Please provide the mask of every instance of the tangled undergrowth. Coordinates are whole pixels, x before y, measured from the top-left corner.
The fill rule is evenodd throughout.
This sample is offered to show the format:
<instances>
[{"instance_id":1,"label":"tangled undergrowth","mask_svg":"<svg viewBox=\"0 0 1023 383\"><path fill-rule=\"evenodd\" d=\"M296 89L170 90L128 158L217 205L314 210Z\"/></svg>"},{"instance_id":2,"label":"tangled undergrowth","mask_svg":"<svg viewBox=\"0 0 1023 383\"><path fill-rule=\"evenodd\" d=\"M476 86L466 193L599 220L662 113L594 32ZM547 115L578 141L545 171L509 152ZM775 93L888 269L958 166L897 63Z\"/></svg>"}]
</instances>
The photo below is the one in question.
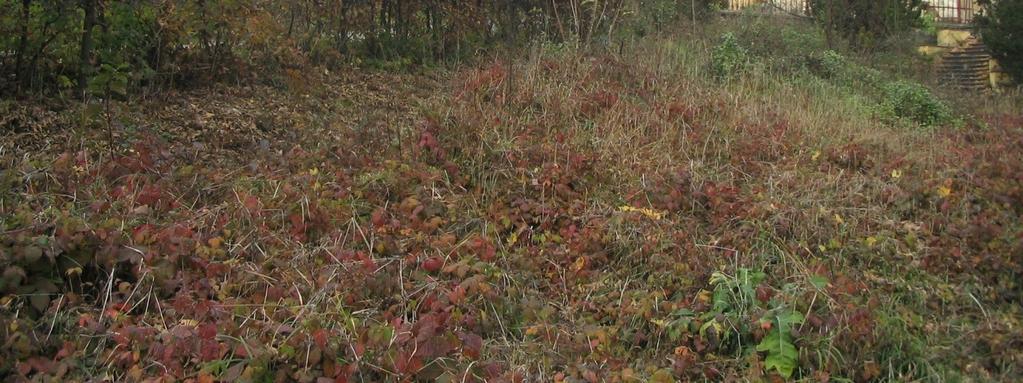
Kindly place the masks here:
<instances>
[{"instance_id":1,"label":"tangled undergrowth","mask_svg":"<svg viewBox=\"0 0 1023 383\"><path fill-rule=\"evenodd\" d=\"M364 74L325 75L300 88L226 87L135 103L115 103L93 127L79 127L80 109L7 105L0 179L0 267L3 271L1 374L15 380L208 381L560 381L793 380L813 381L1016 380L1023 371L1023 337L1019 334L1023 238L1023 115L986 109L958 127L906 129L874 114L868 97L814 72L780 75L769 65L754 65L724 84L703 71L716 38L688 41L649 38L619 55L540 47L522 60L489 63L426 75Z\"/></svg>"}]
</instances>

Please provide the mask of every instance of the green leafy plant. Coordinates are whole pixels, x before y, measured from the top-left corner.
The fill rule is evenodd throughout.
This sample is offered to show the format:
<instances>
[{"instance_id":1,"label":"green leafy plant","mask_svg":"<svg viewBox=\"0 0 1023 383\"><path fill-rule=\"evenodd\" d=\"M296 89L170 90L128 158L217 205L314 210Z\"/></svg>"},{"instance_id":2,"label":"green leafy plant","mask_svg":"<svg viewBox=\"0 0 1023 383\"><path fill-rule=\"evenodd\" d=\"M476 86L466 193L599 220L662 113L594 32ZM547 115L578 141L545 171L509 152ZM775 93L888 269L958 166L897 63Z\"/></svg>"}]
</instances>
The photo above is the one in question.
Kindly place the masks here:
<instances>
[{"instance_id":1,"label":"green leafy plant","mask_svg":"<svg viewBox=\"0 0 1023 383\"><path fill-rule=\"evenodd\" d=\"M734 34L729 32L722 35L719 44L714 47L711 56L711 70L714 76L719 79L729 79L735 76L745 69L749 62L749 54L747 50L739 44L738 40Z\"/></svg>"},{"instance_id":2,"label":"green leafy plant","mask_svg":"<svg viewBox=\"0 0 1023 383\"><path fill-rule=\"evenodd\" d=\"M791 334L792 326L802 323L804 319L802 314L792 311L783 311L762 319L771 325L771 330L760 342L756 347L756 351L767 353L764 363L765 369L773 369L786 378L791 377L797 366L799 353Z\"/></svg>"},{"instance_id":3,"label":"green leafy plant","mask_svg":"<svg viewBox=\"0 0 1023 383\"><path fill-rule=\"evenodd\" d=\"M127 64L114 65L106 64L102 64L99 69L98 73L89 80L88 91L90 95L102 97L122 97L127 95L127 89L130 76L129 68Z\"/></svg>"},{"instance_id":4,"label":"green leafy plant","mask_svg":"<svg viewBox=\"0 0 1023 383\"><path fill-rule=\"evenodd\" d=\"M937 23L936 16L932 13L923 13L920 18L920 29L929 35L934 36L937 32Z\"/></svg>"},{"instance_id":5,"label":"green leafy plant","mask_svg":"<svg viewBox=\"0 0 1023 383\"><path fill-rule=\"evenodd\" d=\"M950 107L936 97L925 87L916 83L905 81L895 81L883 86L883 99L880 106L882 115L889 118L908 120L925 127L930 127L948 124L953 122L953 114Z\"/></svg>"},{"instance_id":6,"label":"green leafy plant","mask_svg":"<svg viewBox=\"0 0 1023 383\"><path fill-rule=\"evenodd\" d=\"M44 313L50 305L51 295L58 292L57 284L62 283L61 275L55 272L57 261L55 253L52 249L51 238L44 236L26 237L13 239L13 243L0 245L0 293L7 294L16 294L27 297L30 304L29 312L38 315Z\"/></svg>"},{"instance_id":7,"label":"green leafy plant","mask_svg":"<svg viewBox=\"0 0 1023 383\"><path fill-rule=\"evenodd\" d=\"M689 309L681 309L674 311L671 315L671 321L666 324L668 335L671 340L679 340L684 333L688 332L696 317L696 313Z\"/></svg>"},{"instance_id":8,"label":"green leafy plant","mask_svg":"<svg viewBox=\"0 0 1023 383\"><path fill-rule=\"evenodd\" d=\"M103 103L90 102L86 104L83 116L86 122L101 123L105 126L108 142L108 148L113 154L114 146L113 127L112 120L114 113L110 101L113 97L126 97L130 73L127 64L114 65L102 64L98 73L90 79L87 89L87 94L101 99Z\"/></svg>"},{"instance_id":9,"label":"green leafy plant","mask_svg":"<svg viewBox=\"0 0 1023 383\"><path fill-rule=\"evenodd\" d=\"M826 50L821 53L810 55L807 59L807 67L811 72L821 78L830 79L836 78L842 75L846 70L848 64L845 57L838 53L832 50Z\"/></svg>"},{"instance_id":10,"label":"green leafy plant","mask_svg":"<svg viewBox=\"0 0 1023 383\"><path fill-rule=\"evenodd\" d=\"M699 318L703 323L699 328L699 335L704 338L722 341L727 341L734 337L742 336L750 331L742 319L748 317L750 310L757 306L756 293L756 288L766 277L765 273L744 268L739 268L734 275L729 275L722 272L714 272L710 279L710 283L714 288L711 298L712 305L709 311L702 314Z\"/></svg>"}]
</instances>

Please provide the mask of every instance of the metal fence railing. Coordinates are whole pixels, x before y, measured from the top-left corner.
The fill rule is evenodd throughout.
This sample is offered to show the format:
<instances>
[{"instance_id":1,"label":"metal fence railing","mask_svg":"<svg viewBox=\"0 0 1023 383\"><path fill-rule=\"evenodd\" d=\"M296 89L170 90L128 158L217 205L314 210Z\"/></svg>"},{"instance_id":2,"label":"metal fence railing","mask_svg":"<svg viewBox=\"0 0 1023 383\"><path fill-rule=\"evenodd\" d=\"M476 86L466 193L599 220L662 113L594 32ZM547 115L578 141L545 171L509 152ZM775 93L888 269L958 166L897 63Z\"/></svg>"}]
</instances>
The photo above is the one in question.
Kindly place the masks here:
<instances>
[{"instance_id":1,"label":"metal fence railing","mask_svg":"<svg viewBox=\"0 0 1023 383\"><path fill-rule=\"evenodd\" d=\"M728 10L733 11L738 11L754 5L760 4L764 2L764 0L729 0L728 3Z\"/></svg>"},{"instance_id":2,"label":"metal fence railing","mask_svg":"<svg viewBox=\"0 0 1023 383\"><path fill-rule=\"evenodd\" d=\"M808 14L809 7L808 0L728 0L728 9L731 11L739 11L754 6L762 6L790 13L804 15Z\"/></svg>"},{"instance_id":3,"label":"metal fence railing","mask_svg":"<svg viewBox=\"0 0 1023 383\"><path fill-rule=\"evenodd\" d=\"M976 0L931 0L926 2L927 10L935 15L938 21L950 23L965 24L971 22L975 16L977 7Z\"/></svg>"},{"instance_id":4,"label":"metal fence railing","mask_svg":"<svg viewBox=\"0 0 1023 383\"><path fill-rule=\"evenodd\" d=\"M924 2L926 12L932 13L938 21L948 23L966 24L972 21L979 8L976 0L929 0ZM755 6L764 6L794 14L810 15L809 0L728 0L728 11L738 11Z\"/></svg>"}]
</instances>

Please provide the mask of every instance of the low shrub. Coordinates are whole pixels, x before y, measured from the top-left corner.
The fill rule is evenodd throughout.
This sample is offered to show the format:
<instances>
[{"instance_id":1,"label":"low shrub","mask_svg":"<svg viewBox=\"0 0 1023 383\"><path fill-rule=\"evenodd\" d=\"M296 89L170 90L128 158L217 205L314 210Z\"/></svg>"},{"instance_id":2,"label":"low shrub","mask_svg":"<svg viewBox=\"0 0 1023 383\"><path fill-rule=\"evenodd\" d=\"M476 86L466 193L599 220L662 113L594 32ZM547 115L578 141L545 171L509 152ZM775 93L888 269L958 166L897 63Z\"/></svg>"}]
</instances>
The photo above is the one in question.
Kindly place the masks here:
<instances>
[{"instance_id":1,"label":"low shrub","mask_svg":"<svg viewBox=\"0 0 1023 383\"><path fill-rule=\"evenodd\" d=\"M919 84L905 81L895 81L884 85L883 90L883 98L881 103L882 115L887 117L908 120L926 127L943 125L951 123L953 119L953 113L949 107L935 96L925 87Z\"/></svg>"},{"instance_id":2,"label":"low shrub","mask_svg":"<svg viewBox=\"0 0 1023 383\"><path fill-rule=\"evenodd\" d=\"M731 33L725 33L721 38L720 42L713 50L711 57L711 66L712 72L717 79L727 79L732 77L743 70L749 62L749 54L747 50L740 45L735 35Z\"/></svg>"},{"instance_id":3,"label":"low shrub","mask_svg":"<svg viewBox=\"0 0 1023 383\"><path fill-rule=\"evenodd\" d=\"M830 79L838 77L844 73L847 66L846 58L840 54L832 50L827 50L817 54L813 54L807 57L807 66L812 73L818 76L826 79Z\"/></svg>"}]
</instances>

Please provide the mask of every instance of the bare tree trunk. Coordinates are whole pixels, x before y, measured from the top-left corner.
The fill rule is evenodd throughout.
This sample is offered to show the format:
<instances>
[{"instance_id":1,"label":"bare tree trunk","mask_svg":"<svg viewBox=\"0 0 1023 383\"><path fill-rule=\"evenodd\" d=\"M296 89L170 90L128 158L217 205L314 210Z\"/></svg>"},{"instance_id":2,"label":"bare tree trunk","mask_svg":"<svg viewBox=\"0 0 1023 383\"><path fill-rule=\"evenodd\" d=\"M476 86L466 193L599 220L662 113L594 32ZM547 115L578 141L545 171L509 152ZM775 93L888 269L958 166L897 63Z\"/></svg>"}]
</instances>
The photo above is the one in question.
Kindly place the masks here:
<instances>
[{"instance_id":1,"label":"bare tree trunk","mask_svg":"<svg viewBox=\"0 0 1023 383\"><path fill-rule=\"evenodd\" d=\"M560 34L563 41L567 40L569 36L566 33L562 20L558 11L557 6L556 0L551 0L551 8L555 17L556 26L557 26Z\"/></svg>"},{"instance_id":2,"label":"bare tree trunk","mask_svg":"<svg viewBox=\"0 0 1023 383\"><path fill-rule=\"evenodd\" d=\"M92 71L93 41L93 30L97 23L97 0L81 0L81 7L83 8L85 15L83 22L83 30L80 48L80 59L77 86L77 90L80 97L84 99L86 94L87 84Z\"/></svg>"},{"instance_id":3,"label":"bare tree trunk","mask_svg":"<svg viewBox=\"0 0 1023 383\"><path fill-rule=\"evenodd\" d=\"M288 24L287 37L290 39L292 35L293 31L296 14L296 10L297 4L292 3L289 8L289 20Z\"/></svg>"},{"instance_id":4,"label":"bare tree trunk","mask_svg":"<svg viewBox=\"0 0 1023 383\"><path fill-rule=\"evenodd\" d=\"M22 95L23 86L26 82L24 76L23 70L24 58L27 53L28 37L30 17L30 10L31 0L22 0L22 13L20 33L19 43L16 53L15 73L16 77L16 92L18 95Z\"/></svg>"}]
</instances>

